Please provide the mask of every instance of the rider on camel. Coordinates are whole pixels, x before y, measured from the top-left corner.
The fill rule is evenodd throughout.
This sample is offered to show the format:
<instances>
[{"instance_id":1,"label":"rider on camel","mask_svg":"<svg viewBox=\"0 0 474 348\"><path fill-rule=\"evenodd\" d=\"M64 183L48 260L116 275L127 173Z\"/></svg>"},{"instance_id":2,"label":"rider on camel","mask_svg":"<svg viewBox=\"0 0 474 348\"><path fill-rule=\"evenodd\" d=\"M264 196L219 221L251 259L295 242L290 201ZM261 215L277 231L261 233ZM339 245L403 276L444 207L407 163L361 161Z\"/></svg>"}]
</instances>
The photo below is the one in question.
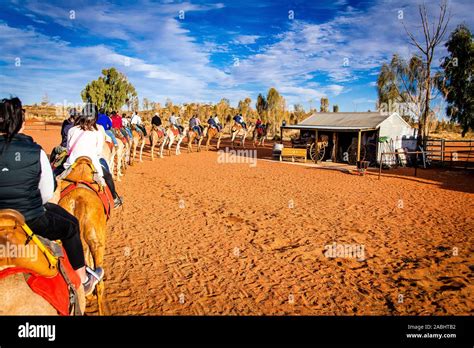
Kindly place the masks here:
<instances>
[{"instance_id":1,"label":"rider on camel","mask_svg":"<svg viewBox=\"0 0 474 348\"><path fill-rule=\"evenodd\" d=\"M216 113L213 118L212 116L211 116L208 121L209 126L216 129L220 132L222 128L222 125L221 125L218 117Z\"/></svg>"},{"instance_id":2,"label":"rider on camel","mask_svg":"<svg viewBox=\"0 0 474 348\"><path fill-rule=\"evenodd\" d=\"M175 116L174 112L170 117L169 120L170 125L178 129L178 130L181 135L184 130L184 129L179 123L180 116Z\"/></svg>"},{"instance_id":3,"label":"rider on camel","mask_svg":"<svg viewBox=\"0 0 474 348\"><path fill-rule=\"evenodd\" d=\"M102 109L101 111L98 115L97 124L102 126L104 128L106 135L110 137L116 148L118 145L117 139L116 139L115 135L112 130L112 122L110 118L107 114L106 115Z\"/></svg>"},{"instance_id":4,"label":"rider on camel","mask_svg":"<svg viewBox=\"0 0 474 348\"><path fill-rule=\"evenodd\" d=\"M241 125L243 127L241 128L247 129L246 124L242 115L243 114L239 114L237 115L233 118L235 122Z\"/></svg>"},{"instance_id":5,"label":"rider on camel","mask_svg":"<svg viewBox=\"0 0 474 348\"><path fill-rule=\"evenodd\" d=\"M117 112L113 111L111 115L112 127L113 130L115 130L120 138L126 137L125 138L129 144L131 144L130 143L132 139L128 134L123 127L123 123L122 118Z\"/></svg>"},{"instance_id":6,"label":"rider on camel","mask_svg":"<svg viewBox=\"0 0 474 348\"><path fill-rule=\"evenodd\" d=\"M22 133L25 127L25 117L21 102L18 98L0 100L0 165L3 169L0 173L0 209L15 209L24 216L26 223L35 234L51 240L61 240L71 265L81 280L86 295L91 294L97 284L104 277L104 270L99 267L94 270L86 267L83 248L81 240L79 223L77 218L58 205L49 202L54 194L54 176L47 156L43 149L29 136ZM21 157L21 163L17 159Z\"/></svg>"},{"instance_id":7,"label":"rider on camel","mask_svg":"<svg viewBox=\"0 0 474 348\"><path fill-rule=\"evenodd\" d=\"M105 134L96 126L97 116L97 109L95 105L91 104L86 104L80 115L77 119L74 127L71 128L68 133L67 148L69 156L64 164L64 169L68 169L80 156L85 156L90 158L97 172L96 181L103 186L106 183L110 190L114 199L114 204L116 208L122 205L122 198L117 194L111 173L106 161L102 157L102 151L105 139Z\"/></svg>"},{"instance_id":8,"label":"rider on camel","mask_svg":"<svg viewBox=\"0 0 474 348\"><path fill-rule=\"evenodd\" d=\"M132 126L133 127L134 127L136 131L146 136L147 134L146 130L142 123L141 117L135 112L133 114L130 122Z\"/></svg>"},{"instance_id":9,"label":"rider on camel","mask_svg":"<svg viewBox=\"0 0 474 348\"><path fill-rule=\"evenodd\" d=\"M198 119L197 115L193 115L190 120L189 123L189 129L197 132L199 137L201 137L202 133L202 131L199 118Z\"/></svg>"}]
</instances>

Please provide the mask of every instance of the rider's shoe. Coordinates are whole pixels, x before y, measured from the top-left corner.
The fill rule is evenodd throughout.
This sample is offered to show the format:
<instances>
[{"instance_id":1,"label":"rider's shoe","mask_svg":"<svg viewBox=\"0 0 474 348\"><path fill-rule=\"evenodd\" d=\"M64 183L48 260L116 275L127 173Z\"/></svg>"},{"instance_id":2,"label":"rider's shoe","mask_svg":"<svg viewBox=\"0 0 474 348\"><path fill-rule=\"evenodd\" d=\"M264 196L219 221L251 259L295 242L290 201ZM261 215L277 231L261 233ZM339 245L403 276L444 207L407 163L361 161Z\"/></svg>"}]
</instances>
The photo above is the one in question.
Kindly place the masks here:
<instances>
[{"instance_id":1,"label":"rider's shoe","mask_svg":"<svg viewBox=\"0 0 474 348\"><path fill-rule=\"evenodd\" d=\"M82 284L84 288L85 296L91 295L93 291L98 283L102 280L104 276L104 272L103 268L99 267L98 267L94 270L88 267L86 267L87 276L88 278L86 282Z\"/></svg>"},{"instance_id":2,"label":"rider's shoe","mask_svg":"<svg viewBox=\"0 0 474 348\"><path fill-rule=\"evenodd\" d=\"M116 208L120 207L123 203L123 198L119 196L117 196L114 200L114 208Z\"/></svg>"}]
</instances>

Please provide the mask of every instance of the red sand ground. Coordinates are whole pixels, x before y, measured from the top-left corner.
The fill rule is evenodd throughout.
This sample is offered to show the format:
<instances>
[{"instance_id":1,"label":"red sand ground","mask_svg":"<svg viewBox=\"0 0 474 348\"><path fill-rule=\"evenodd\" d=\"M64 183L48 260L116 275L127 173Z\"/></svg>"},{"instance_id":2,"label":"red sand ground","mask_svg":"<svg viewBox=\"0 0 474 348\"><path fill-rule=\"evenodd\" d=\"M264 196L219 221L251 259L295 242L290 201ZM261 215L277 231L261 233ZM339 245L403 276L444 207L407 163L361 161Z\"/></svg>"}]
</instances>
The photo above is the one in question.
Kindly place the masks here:
<instances>
[{"instance_id":1,"label":"red sand ground","mask_svg":"<svg viewBox=\"0 0 474 348\"><path fill-rule=\"evenodd\" d=\"M183 154L150 161L147 145L143 162L129 168L118 189L125 199L124 209L115 210L109 225L108 243L105 257L107 306L109 314L120 315L264 314L269 315L376 315L383 314L406 315L466 315L474 312L474 236L474 187L472 174L443 170L420 170L418 178L413 177L413 168L386 172L379 182L375 174L361 177L332 170L262 161L252 168L247 164L221 164L215 151L188 154L183 146ZM329 258L324 255L325 246L333 243L364 246L365 261L344 257ZM48 151L59 142L59 130L27 132ZM96 313L93 303L90 312Z\"/></svg>"}]
</instances>

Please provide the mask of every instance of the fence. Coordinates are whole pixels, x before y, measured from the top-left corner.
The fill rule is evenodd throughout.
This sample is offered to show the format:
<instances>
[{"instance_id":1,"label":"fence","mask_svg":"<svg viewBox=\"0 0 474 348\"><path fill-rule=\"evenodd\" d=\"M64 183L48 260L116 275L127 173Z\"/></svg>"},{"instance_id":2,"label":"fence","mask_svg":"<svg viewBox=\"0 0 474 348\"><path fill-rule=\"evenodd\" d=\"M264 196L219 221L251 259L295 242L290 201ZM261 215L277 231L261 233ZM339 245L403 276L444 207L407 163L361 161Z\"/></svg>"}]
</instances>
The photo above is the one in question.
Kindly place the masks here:
<instances>
[{"instance_id":1,"label":"fence","mask_svg":"<svg viewBox=\"0 0 474 348\"><path fill-rule=\"evenodd\" d=\"M27 120L26 123L26 129L29 130L37 130L35 131L41 130L45 131L49 128L54 128L59 127L62 125L62 121L31 121Z\"/></svg>"},{"instance_id":2,"label":"fence","mask_svg":"<svg viewBox=\"0 0 474 348\"><path fill-rule=\"evenodd\" d=\"M427 151L429 160L434 164L451 167L462 168L474 167L474 140L456 140L434 139L427 139Z\"/></svg>"}]
</instances>

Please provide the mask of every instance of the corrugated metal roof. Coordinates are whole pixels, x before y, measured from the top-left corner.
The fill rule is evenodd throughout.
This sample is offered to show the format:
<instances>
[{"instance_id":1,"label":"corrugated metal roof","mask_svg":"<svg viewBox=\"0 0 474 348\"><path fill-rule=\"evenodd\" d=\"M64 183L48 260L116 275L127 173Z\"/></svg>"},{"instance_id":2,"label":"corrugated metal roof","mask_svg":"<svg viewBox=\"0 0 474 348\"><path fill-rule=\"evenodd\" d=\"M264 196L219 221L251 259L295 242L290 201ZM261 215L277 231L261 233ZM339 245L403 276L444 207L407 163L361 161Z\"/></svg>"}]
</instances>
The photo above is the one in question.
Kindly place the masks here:
<instances>
[{"instance_id":1,"label":"corrugated metal roof","mask_svg":"<svg viewBox=\"0 0 474 348\"><path fill-rule=\"evenodd\" d=\"M315 113L298 124L297 126L304 126L308 128L312 127L316 128L320 127L329 128L343 128L345 127L354 129L375 128L391 115L383 115L378 112L339 112L337 113Z\"/></svg>"}]
</instances>

